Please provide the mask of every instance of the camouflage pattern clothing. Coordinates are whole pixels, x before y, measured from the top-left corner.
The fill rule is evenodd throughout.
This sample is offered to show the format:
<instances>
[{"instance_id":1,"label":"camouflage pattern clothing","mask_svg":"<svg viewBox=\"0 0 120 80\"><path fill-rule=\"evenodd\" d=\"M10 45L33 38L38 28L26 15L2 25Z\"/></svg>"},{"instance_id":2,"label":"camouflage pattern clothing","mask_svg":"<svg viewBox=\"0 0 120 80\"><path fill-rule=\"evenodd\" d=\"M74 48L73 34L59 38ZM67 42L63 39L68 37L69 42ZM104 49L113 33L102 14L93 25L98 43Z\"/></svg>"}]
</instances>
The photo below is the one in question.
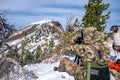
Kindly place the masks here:
<instances>
[{"instance_id":1,"label":"camouflage pattern clothing","mask_svg":"<svg viewBox=\"0 0 120 80\"><path fill-rule=\"evenodd\" d=\"M84 43L80 44L73 44L75 42L73 41L77 38L73 37L71 41L72 42L72 46L71 44L68 48L67 46L67 49L73 51L83 59L83 61L104 61L109 60L109 50L108 46L104 43L105 39L107 40L108 35L106 33L102 32L98 32L96 28L92 27L87 27L89 28L83 29L83 33Z\"/></svg>"},{"instance_id":2,"label":"camouflage pattern clothing","mask_svg":"<svg viewBox=\"0 0 120 80\"><path fill-rule=\"evenodd\" d=\"M109 51L110 51L108 47L105 43L104 41L107 41L108 36L105 32L101 32L97 31L98 30L94 27L90 27L86 28L80 31L83 31L79 33L83 33L81 34L83 35L79 34L79 35L83 37L83 43L82 40L80 44L76 44L75 41L76 41L78 36L73 36L70 42L70 45L68 45L67 50L73 51L73 52L81 58L84 64L88 61L97 63L101 65L107 65L107 63L106 63L109 59ZM61 60L59 67L55 67L54 70L57 71L62 71L66 70L70 73L73 74L73 71L75 71L74 75L75 73L76 75L74 76L78 78L74 80L85 80L86 76L86 72L87 72L85 68L83 67L85 66L80 66L80 68L76 67L78 69L74 70L73 68L75 68L74 64L72 63L72 61L70 62L69 60L66 59L65 61L61 61L64 60L65 59L61 59ZM69 65L71 64L73 64L74 65L68 67L64 66L67 65L67 64ZM68 63L68 61L69 61L69 64ZM65 63L66 61L67 63ZM77 72L79 73L76 73Z\"/></svg>"},{"instance_id":3,"label":"camouflage pattern clothing","mask_svg":"<svg viewBox=\"0 0 120 80\"><path fill-rule=\"evenodd\" d=\"M108 47L105 43L104 41L107 41L108 37L108 36L105 32L101 32L97 31L98 30L94 27L89 27L87 28L82 30L84 42L80 44L74 44L74 42L76 39L76 37L73 37L71 41L71 46L70 44L68 48L67 46L67 49L72 51L76 53L76 54L80 56L84 64L85 63L88 61L95 62L93 63L98 63L98 64L107 66L107 61L111 60L110 59L110 54L109 56L110 51ZM83 76L81 78L81 73L87 71L85 70L79 70L81 71L78 77L79 79L77 80L82 80L83 77L84 77L85 80L85 76Z\"/></svg>"}]
</instances>

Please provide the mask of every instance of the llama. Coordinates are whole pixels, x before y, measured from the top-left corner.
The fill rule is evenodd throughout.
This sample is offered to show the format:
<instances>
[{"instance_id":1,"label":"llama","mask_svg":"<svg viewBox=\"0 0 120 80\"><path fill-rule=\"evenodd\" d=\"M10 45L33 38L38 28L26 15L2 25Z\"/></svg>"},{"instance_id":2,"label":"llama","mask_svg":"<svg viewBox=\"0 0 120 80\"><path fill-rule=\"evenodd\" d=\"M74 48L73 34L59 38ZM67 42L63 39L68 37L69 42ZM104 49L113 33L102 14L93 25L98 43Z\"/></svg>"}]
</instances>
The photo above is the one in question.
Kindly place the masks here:
<instances>
[{"instance_id":1,"label":"llama","mask_svg":"<svg viewBox=\"0 0 120 80\"><path fill-rule=\"evenodd\" d=\"M113 37L112 35L113 39L113 45L112 46L115 53L115 57L118 57L118 53L120 52L120 31L117 25L113 25L110 29L112 32L113 30Z\"/></svg>"}]
</instances>

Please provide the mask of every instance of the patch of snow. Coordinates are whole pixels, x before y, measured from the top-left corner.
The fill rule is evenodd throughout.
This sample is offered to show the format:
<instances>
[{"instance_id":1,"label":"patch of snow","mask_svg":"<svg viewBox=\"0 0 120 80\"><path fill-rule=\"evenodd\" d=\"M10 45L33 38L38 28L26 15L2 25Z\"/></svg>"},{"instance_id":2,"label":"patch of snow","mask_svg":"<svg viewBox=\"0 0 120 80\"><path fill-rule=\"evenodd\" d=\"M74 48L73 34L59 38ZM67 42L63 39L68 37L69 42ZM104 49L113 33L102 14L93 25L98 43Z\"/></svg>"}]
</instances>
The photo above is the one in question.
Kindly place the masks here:
<instances>
[{"instance_id":1,"label":"patch of snow","mask_svg":"<svg viewBox=\"0 0 120 80\"><path fill-rule=\"evenodd\" d=\"M54 71L54 67L58 67L59 65L59 61L52 63L39 63L30 65L26 65L24 68L29 71L33 71L36 75L37 77L38 75L38 79L36 80L42 80L40 79L45 80L74 80L74 78L71 74L70 76L67 72L62 72Z\"/></svg>"},{"instance_id":2,"label":"patch of snow","mask_svg":"<svg viewBox=\"0 0 120 80\"><path fill-rule=\"evenodd\" d=\"M6 44L9 44L9 46L15 45L20 43L22 39L16 39L18 40L11 41Z\"/></svg>"},{"instance_id":3,"label":"patch of snow","mask_svg":"<svg viewBox=\"0 0 120 80\"><path fill-rule=\"evenodd\" d=\"M38 24L42 24L51 22L53 20L47 19L43 19L43 20L31 23L29 24L31 25Z\"/></svg>"},{"instance_id":4,"label":"patch of snow","mask_svg":"<svg viewBox=\"0 0 120 80\"><path fill-rule=\"evenodd\" d=\"M41 25L46 23L51 26L53 26L52 22L51 24L52 20L50 19L43 19L43 20L31 23L28 25L32 25L39 24L36 28L36 29L41 28Z\"/></svg>"},{"instance_id":5,"label":"patch of snow","mask_svg":"<svg viewBox=\"0 0 120 80\"><path fill-rule=\"evenodd\" d=\"M22 31L18 31L14 33L10 36L10 38L17 35L22 34Z\"/></svg>"}]
</instances>

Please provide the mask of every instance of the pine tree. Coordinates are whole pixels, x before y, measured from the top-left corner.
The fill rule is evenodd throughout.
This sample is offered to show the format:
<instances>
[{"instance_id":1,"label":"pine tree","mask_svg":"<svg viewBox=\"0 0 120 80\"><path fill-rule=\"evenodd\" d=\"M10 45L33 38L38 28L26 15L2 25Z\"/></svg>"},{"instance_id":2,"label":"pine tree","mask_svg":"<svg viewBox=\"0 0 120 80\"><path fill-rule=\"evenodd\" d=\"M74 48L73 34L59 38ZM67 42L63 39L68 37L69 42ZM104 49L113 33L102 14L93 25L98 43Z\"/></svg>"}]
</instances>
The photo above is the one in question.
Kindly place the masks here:
<instances>
[{"instance_id":1,"label":"pine tree","mask_svg":"<svg viewBox=\"0 0 120 80\"><path fill-rule=\"evenodd\" d=\"M105 13L107 14L103 13L106 9L107 11L107 8L111 5L108 3L106 4L102 2L104 0L89 0L88 4L84 6L84 7L86 11L86 12L82 20L83 21L82 26L85 27L91 27L92 26L97 28L99 32L100 31L104 31L104 30L106 26L106 21L110 16L109 17L110 13L110 12Z\"/></svg>"},{"instance_id":2,"label":"pine tree","mask_svg":"<svg viewBox=\"0 0 120 80\"><path fill-rule=\"evenodd\" d=\"M42 53L41 55L42 52L40 44L36 49L35 56L35 62L41 61L40 60L41 56L42 58Z\"/></svg>"}]
</instances>

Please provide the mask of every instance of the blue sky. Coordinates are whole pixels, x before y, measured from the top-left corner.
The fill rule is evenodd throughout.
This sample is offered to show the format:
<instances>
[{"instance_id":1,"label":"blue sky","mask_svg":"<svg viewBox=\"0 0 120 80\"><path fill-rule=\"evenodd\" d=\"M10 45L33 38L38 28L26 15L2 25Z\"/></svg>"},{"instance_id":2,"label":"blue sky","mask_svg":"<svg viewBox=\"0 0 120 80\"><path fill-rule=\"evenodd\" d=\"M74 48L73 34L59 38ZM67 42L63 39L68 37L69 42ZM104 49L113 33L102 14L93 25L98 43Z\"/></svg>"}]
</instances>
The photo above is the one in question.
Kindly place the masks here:
<instances>
[{"instance_id":1,"label":"blue sky","mask_svg":"<svg viewBox=\"0 0 120 80\"><path fill-rule=\"evenodd\" d=\"M66 24L66 20L71 16L73 16L75 20L75 18L79 18L80 22L82 18L83 17L85 12L84 5L87 4L88 0L0 0L0 10L9 10L9 12L6 17L9 23L14 25L19 29L24 27L25 26L26 26L32 22L40 21L41 20L46 19L50 19L59 21L62 25L63 26L67 25ZM111 12L110 17L107 21L107 25L106 30L107 31L109 32L109 28L113 25L118 24L116 25L120 25L120 11L119 0L103 0L104 3L110 3L110 7L108 8L106 12L110 11Z\"/></svg>"}]
</instances>

